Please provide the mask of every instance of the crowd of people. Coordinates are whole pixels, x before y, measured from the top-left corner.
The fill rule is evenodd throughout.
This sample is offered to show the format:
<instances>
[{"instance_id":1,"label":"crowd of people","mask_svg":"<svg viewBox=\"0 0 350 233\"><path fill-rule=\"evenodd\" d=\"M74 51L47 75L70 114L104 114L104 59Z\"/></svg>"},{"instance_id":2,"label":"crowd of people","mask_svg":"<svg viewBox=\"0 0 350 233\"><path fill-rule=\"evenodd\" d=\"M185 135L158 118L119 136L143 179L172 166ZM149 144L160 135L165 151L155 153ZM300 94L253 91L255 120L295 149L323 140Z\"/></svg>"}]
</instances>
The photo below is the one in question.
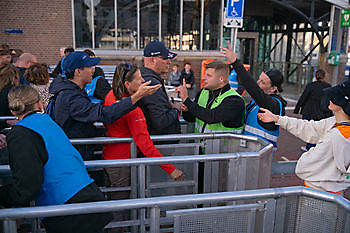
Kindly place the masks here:
<instances>
[{"instance_id":1,"label":"crowd of people","mask_svg":"<svg viewBox=\"0 0 350 233\"><path fill-rule=\"evenodd\" d=\"M273 69L262 72L256 81L241 63L229 44L221 49L222 56L227 62L217 60L207 64L202 87L196 94L194 75L190 63L185 63L183 71L179 71L179 65L173 65L168 84L175 86L182 103L171 102L165 88L165 74L169 72L170 64L177 54L168 50L163 42L153 41L145 46L143 53L144 66L140 67L127 63L117 64L111 87L105 78L103 70L97 66L101 60L90 50L76 51L72 48L61 49L62 53L60 60L53 72L49 74L47 65L38 62L34 55L17 50L12 50L6 45L0 46L0 115L4 116L15 115L17 120L0 121L0 128L13 127L7 135L0 134L0 147L7 150L0 150L1 162L10 165L15 182L8 185L0 186L0 205L4 207L14 207L27 206L33 199L38 206L106 200L97 187L107 176L111 186L116 187L130 186L130 168L106 168L106 175L87 172L83 161L101 159L130 159L130 143L106 144L103 148L102 158L95 154L96 146L88 145L80 145L72 146L68 139L94 137L106 135L110 137L133 137L137 146L139 156L156 157L164 156L154 147L150 135L181 134L179 116L190 122L195 122L195 133L220 132L231 132L259 137L272 143L276 150L280 127L284 128L308 143L313 143L297 162L296 174L305 181L305 186L329 192L340 194L349 186L349 182L344 182L350 172L350 157L346 152L350 144L350 80L331 88L324 80L325 73L321 69L315 73L317 81L308 85L298 102L294 112L299 113L301 107L304 120L298 120L285 116L286 100L280 95L282 91L283 75L279 70ZM45 218L43 222L48 233L55 232L99 232L112 218L112 214L90 214L86 215ZM230 86L228 77L233 71L237 76L237 82L253 99L246 105L241 93ZM159 165L174 180L180 180L186 175L172 164ZM111 200L130 198L130 191L124 191L110 196ZM113 216L117 220L128 220L128 211ZM102 132L95 127L94 122L103 122L107 132ZM323 100L329 108L321 110L321 97L324 92ZM79 224L84 220L84 228Z\"/></svg>"}]
</instances>

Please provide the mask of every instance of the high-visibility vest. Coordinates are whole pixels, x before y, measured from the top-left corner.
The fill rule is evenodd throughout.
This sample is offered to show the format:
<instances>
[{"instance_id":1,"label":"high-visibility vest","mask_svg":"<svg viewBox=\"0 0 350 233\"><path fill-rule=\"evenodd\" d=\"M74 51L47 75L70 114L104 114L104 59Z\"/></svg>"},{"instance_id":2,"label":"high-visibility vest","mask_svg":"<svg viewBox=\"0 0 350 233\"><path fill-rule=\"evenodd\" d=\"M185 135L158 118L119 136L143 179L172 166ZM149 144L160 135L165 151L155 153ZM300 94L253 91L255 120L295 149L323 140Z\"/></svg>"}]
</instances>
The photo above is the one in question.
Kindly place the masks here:
<instances>
[{"instance_id":1,"label":"high-visibility vest","mask_svg":"<svg viewBox=\"0 0 350 233\"><path fill-rule=\"evenodd\" d=\"M244 115L243 113L242 120L242 126L238 128L233 128L225 127L222 123L222 122L211 124L207 124L205 123L201 120L197 118L195 120L195 132L200 133L218 132L227 131L225 132L230 131L234 133L242 133L244 124ZM213 102L209 109L213 109L219 106L226 97L233 96L238 96L242 98L236 91L231 88L229 90L223 93L217 97L216 98ZM209 90L203 89L200 95L198 100L198 104L202 107L206 108L208 102L209 96Z\"/></svg>"}]
</instances>

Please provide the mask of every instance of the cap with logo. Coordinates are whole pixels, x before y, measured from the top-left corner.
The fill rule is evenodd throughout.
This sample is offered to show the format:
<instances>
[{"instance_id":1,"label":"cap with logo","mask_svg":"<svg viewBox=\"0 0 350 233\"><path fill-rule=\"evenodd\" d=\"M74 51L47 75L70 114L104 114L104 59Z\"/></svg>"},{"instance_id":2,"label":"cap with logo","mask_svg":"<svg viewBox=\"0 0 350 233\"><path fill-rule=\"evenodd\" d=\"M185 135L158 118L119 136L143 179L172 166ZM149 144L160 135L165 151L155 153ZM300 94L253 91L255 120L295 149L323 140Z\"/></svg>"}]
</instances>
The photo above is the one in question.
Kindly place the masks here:
<instances>
[{"instance_id":1,"label":"cap with logo","mask_svg":"<svg viewBox=\"0 0 350 233\"><path fill-rule=\"evenodd\" d=\"M144 49L144 57L151 57L160 56L166 59L172 59L176 57L177 55L176 53L172 52L168 49L166 48L164 43L162 42L156 41L152 41L147 44Z\"/></svg>"},{"instance_id":2,"label":"cap with logo","mask_svg":"<svg viewBox=\"0 0 350 233\"><path fill-rule=\"evenodd\" d=\"M75 69L86 67L90 67L95 66L100 62L100 58L98 57L91 57L87 54L85 52L77 51L78 52L73 52L68 55L68 56L64 58L63 63L63 71L66 73L70 73L75 71Z\"/></svg>"}]
</instances>

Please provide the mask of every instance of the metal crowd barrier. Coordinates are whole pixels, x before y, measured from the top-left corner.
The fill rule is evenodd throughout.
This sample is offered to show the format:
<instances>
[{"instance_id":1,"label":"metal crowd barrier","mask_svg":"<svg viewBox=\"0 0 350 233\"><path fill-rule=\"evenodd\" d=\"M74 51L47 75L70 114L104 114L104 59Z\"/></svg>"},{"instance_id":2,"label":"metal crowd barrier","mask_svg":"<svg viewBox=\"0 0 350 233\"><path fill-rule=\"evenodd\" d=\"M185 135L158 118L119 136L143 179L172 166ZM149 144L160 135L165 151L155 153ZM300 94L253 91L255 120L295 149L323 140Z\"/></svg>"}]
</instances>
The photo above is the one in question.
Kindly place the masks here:
<instances>
[{"instance_id":1,"label":"metal crowd barrier","mask_svg":"<svg viewBox=\"0 0 350 233\"><path fill-rule=\"evenodd\" d=\"M141 197L150 197L154 196L197 193L198 189L198 162L204 162L204 176L203 180L205 193L223 191L229 191L262 188L269 187L271 171L272 151L272 145L255 137L225 133L220 134L201 134L171 135L151 136L152 140L156 142L177 140L178 144L168 144L156 145L163 154L168 156L157 158L142 158L136 159L137 155L137 148L132 138L113 138L107 137L79 139L71 139L72 144L79 145L83 145L131 142L131 159L115 160L105 160L87 161L85 162L89 170L108 167L131 167L131 187L126 188L131 191L132 198ZM157 164L176 163L176 166L184 172L185 176L183 181L173 181ZM0 166L0 173L3 177L10 173L8 165ZM125 187L121 188L107 188L106 191L125 191ZM204 148L208 154L198 156L200 148Z\"/></svg>"},{"instance_id":2,"label":"metal crowd barrier","mask_svg":"<svg viewBox=\"0 0 350 233\"><path fill-rule=\"evenodd\" d=\"M150 233L169 232L203 232L220 233L224 232L251 233L278 233L282 232L293 233L350 233L350 202L339 196L303 187L287 187L282 188L238 191L204 194L172 196L138 199L71 204L53 206L5 209L0 210L0 220L4 220L4 233L17 233L15 220L17 219L99 213L135 209L148 210L147 218L138 220L139 225L138 232L144 233L148 228ZM216 207L183 209L178 209L179 207L199 204L210 205L216 204ZM162 212L160 208L177 207L177 210Z\"/></svg>"}]
</instances>

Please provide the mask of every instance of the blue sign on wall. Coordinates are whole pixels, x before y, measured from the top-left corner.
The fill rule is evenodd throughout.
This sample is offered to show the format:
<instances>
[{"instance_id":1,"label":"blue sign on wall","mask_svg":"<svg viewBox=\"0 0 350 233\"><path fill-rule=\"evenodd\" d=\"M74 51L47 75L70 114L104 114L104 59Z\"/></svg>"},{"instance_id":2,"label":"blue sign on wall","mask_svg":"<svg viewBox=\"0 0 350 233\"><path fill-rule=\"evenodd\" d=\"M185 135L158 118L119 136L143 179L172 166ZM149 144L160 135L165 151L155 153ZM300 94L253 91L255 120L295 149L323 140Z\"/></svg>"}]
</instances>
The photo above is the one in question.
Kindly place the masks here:
<instances>
[{"instance_id":1,"label":"blue sign on wall","mask_svg":"<svg viewBox=\"0 0 350 233\"><path fill-rule=\"evenodd\" d=\"M244 0L227 0L226 17L231 18L243 18L244 8Z\"/></svg>"}]
</instances>

